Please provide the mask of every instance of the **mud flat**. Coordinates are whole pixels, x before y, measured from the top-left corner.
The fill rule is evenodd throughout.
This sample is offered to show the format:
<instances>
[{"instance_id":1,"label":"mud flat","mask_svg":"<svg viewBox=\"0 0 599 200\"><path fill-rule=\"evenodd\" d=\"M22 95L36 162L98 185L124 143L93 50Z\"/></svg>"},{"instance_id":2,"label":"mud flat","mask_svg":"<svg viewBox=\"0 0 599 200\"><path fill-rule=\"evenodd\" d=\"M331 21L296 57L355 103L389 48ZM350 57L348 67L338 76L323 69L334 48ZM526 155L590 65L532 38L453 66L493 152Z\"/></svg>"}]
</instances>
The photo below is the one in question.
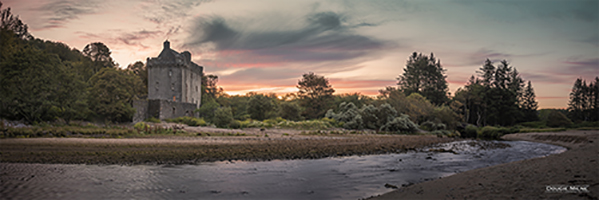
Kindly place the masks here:
<instances>
[{"instance_id":1,"label":"mud flat","mask_svg":"<svg viewBox=\"0 0 599 200\"><path fill-rule=\"evenodd\" d=\"M219 137L189 137L106 139L78 138L39 138L5 139L0 140L0 163L31 163L66 164L122 164L126 165L137 164L194 164L206 162L231 160L262 161L278 159L312 159L336 156L363 155L403 152L426 146L456 140L451 138L439 138L435 136L413 135L378 135L374 134L354 135L309 136L296 134L287 136L282 135L269 137L243 136Z\"/></svg>"},{"instance_id":2,"label":"mud flat","mask_svg":"<svg viewBox=\"0 0 599 200\"><path fill-rule=\"evenodd\" d=\"M504 135L503 140L522 140L559 145L569 148L566 152L539 158L519 161L468 171L443 178L400 188L392 192L373 198L374 199L599 199L599 131L568 131L553 133L529 133Z\"/></svg>"}]
</instances>

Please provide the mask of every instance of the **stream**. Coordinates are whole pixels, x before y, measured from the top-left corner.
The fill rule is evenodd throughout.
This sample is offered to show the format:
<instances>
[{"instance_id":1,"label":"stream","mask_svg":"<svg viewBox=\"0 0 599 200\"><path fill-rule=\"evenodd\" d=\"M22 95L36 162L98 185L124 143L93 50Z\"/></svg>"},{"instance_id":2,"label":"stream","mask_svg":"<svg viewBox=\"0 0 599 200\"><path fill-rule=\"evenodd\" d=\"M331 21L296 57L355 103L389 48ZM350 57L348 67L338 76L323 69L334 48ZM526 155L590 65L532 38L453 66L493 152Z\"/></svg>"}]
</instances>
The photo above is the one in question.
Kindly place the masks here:
<instances>
[{"instance_id":1,"label":"stream","mask_svg":"<svg viewBox=\"0 0 599 200\"><path fill-rule=\"evenodd\" d=\"M131 166L109 165L24 164L12 163L0 163L0 198L5 199L359 199L382 194L393 190L393 186L399 187L443 177L473 169L564 152L565 148L559 146L523 141L480 141L466 140L437 145L404 153L377 155L337 157L309 160L279 160L259 162L231 161L205 163L194 165L137 165Z\"/></svg>"}]
</instances>

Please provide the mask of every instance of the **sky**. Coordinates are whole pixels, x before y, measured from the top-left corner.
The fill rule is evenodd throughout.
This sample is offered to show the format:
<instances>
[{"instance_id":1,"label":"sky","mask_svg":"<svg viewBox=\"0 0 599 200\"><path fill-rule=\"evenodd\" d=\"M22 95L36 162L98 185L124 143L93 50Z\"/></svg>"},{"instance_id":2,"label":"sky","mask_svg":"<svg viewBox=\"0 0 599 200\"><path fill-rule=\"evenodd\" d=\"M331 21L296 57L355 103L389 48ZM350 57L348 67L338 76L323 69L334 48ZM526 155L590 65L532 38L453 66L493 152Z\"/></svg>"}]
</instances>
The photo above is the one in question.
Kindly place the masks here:
<instances>
[{"instance_id":1,"label":"sky","mask_svg":"<svg viewBox=\"0 0 599 200\"><path fill-rule=\"evenodd\" d=\"M408 57L414 52L426 54L434 53L446 70L451 95L479 70L486 58L496 62L506 60L521 73L523 80L532 82L540 108L566 108L574 81L579 77L589 81L599 75L599 0L375 0L371 1L251 0L127 0L3 0L3 8L11 7L13 13L29 26L29 31L34 37L63 43L80 50L90 43L102 42L111 49L113 58L121 67L159 55L164 41L169 40L174 51L191 51L193 61L204 67L204 73L219 75L219 84L229 94L244 94L249 92L285 94L297 91L296 85L304 73L313 72L327 78L337 94L358 92L365 95L374 95L387 86L396 86L398 76L402 74Z\"/></svg>"}]
</instances>

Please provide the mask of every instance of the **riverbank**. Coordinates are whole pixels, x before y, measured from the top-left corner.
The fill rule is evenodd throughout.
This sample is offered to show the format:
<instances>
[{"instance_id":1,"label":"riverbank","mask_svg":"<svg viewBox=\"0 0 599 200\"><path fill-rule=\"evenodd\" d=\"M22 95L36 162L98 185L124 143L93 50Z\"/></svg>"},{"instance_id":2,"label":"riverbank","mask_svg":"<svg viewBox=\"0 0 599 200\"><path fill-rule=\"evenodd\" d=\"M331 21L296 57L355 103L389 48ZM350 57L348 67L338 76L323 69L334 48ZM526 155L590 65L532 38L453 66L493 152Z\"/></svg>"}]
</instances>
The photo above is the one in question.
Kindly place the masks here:
<instances>
[{"instance_id":1,"label":"riverbank","mask_svg":"<svg viewBox=\"0 0 599 200\"><path fill-rule=\"evenodd\" d=\"M525 160L472 170L435 180L412 185L374 198L372 199L595 199L599 198L599 131L567 131L565 132L541 133L523 133L506 135L501 139L510 140L521 140L546 143L567 147L569 151L544 157ZM588 192L583 191L577 192L568 188L572 187L583 188L588 185ZM555 191L560 186L567 186L569 191Z\"/></svg>"},{"instance_id":2,"label":"riverbank","mask_svg":"<svg viewBox=\"0 0 599 200\"><path fill-rule=\"evenodd\" d=\"M248 136L214 136L139 138L105 139L83 138L13 138L0 140L0 163L94 164L120 164L124 165L141 164L194 164L204 162L231 160L262 161L280 159L314 159L335 156L361 155L394 153L403 152L439 143L457 140L452 138L441 138L429 135L387 135L371 134L309 135L277 133L269 132L270 136L266 137Z\"/></svg>"}]
</instances>

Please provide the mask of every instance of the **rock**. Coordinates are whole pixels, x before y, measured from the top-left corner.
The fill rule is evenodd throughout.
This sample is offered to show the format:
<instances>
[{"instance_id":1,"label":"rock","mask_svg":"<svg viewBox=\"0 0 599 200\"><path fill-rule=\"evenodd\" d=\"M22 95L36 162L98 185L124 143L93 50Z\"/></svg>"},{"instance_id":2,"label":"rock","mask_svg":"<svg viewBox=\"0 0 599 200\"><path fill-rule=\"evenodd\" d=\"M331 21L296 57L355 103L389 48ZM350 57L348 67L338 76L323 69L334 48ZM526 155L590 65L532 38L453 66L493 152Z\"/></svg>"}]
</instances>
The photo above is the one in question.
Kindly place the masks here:
<instances>
[{"instance_id":1,"label":"rock","mask_svg":"<svg viewBox=\"0 0 599 200\"><path fill-rule=\"evenodd\" d=\"M393 184L386 183L384 186L387 188L397 189L399 188L395 185L391 185Z\"/></svg>"}]
</instances>

